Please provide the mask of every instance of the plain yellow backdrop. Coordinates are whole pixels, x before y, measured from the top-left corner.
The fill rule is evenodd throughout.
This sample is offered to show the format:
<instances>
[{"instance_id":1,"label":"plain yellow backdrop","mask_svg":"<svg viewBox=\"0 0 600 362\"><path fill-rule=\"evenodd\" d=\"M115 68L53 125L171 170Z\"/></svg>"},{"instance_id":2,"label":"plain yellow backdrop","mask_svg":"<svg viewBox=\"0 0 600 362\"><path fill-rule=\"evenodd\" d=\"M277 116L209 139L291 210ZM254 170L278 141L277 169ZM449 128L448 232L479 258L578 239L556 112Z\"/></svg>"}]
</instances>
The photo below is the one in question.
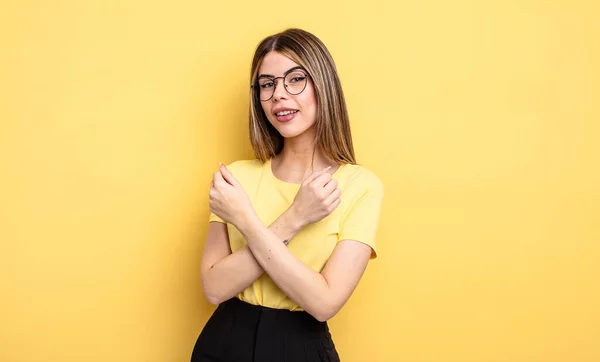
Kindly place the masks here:
<instances>
[{"instance_id":1,"label":"plain yellow backdrop","mask_svg":"<svg viewBox=\"0 0 600 362\"><path fill-rule=\"evenodd\" d=\"M200 331L213 309L202 296L198 267L208 219L207 189L218 163L252 157L247 135L248 75L253 50L261 38L294 25L313 32L329 47L336 61L348 103L358 161L378 174L387 188L378 236L380 257L372 262L351 300L329 324L343 362L600 362L600 72L599 7L595 1L434 1L289 2L92 0L24 1L0 2L0 362L185 362Z\"/></svg>"}]
</instances>

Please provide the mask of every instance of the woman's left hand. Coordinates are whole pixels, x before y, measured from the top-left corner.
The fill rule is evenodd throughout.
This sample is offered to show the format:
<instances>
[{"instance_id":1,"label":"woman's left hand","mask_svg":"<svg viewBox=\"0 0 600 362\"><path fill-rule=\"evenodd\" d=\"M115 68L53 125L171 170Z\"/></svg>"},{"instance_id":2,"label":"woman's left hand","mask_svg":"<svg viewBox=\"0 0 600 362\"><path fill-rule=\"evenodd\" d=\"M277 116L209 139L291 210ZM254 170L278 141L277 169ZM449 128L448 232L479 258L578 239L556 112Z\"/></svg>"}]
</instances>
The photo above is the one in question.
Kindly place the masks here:
<instances>
[{"instance_id":1,"label":"woman's left hand","mask_svg":"<svg viewBox=\"0 0 600 362\"><path fill-rule=\"evenodd\" d=\"M244 221L255 212L247 194L239 183L225 166L221 164L219 172L214 173L209 195L210 207L210 211L217 215L225 221L234 225L239 228L239 223Z\"/></svg>"}]
</instances>

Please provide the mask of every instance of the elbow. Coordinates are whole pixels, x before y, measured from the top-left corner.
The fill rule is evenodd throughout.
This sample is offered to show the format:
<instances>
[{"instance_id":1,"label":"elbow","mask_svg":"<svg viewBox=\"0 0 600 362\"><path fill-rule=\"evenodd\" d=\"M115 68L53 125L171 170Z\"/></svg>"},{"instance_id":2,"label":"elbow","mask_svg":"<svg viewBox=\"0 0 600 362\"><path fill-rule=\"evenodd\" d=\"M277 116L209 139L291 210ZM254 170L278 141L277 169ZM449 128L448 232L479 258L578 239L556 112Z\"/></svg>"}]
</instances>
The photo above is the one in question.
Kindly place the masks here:
<instances>
[{"instance_id":1,"label":"elbow","mask_svg":"<svg viewBox=\"0 0 600 362\"><path fill-rule=\"evenodd\" d=\"M327 322L332 316L325 314L317 314L313 316L317 321L322 322Z\"/></svg>"},{"instance_id":2,"label":"elbow","mask_svg":"<svg viewBox=\"0 0 600 362\"><path fill-rule=\"evenodd\" d=\"M316 308L315 309L312 313L310 313L314 318L320 322L326 322L332 318L337 314L340 309L338 307L331 305L326 304L322 304Z\"/></svg>"},{"instance_id":3,"label":"elbow","mask_svg":"<svg viewBox=\"0 0 600 362\"><path fill-rule=\"evenodd\" d=\"M203 272L201 276L202 290L205 297L211 305L217 306L224 301L223 297L214 286L212 286L205 272Z\"/></svg>"},{"instance_id":4,"label":"elbow","mask_svg":"<svg viewBox=\"0 0 600 362\"><path fill-rule=\"evenodd\" d=\"M320 322L326 322L332 318L338 312L331 312L324 311L324 312L313 313L313 317Z\"/></svg>"},{"instance_id":5,"label":"elbow","mask_svg":"<svg viewBox=\"0 0 600 362\"><path fill-rule=\"evenodd\" d=\"M207 288L205 283L203 289L203 294L210 304L217 306L223 302L224 300L223 296L221 295L215 290L211 288Z\"/></svg>"},{"instance_id":6,"label":"elbow","mask_svg":"<svg viewBox=\"0 0 600 362\"><path fill-rule=\"evenodd\" d=\"M205 296L209 303L215 306L218 306L223 301L218 296L205 293Z\"/></svg>"},{"instance_id":7,"label":"elbow","mask_svg":"<svg viewBox=\"0 0 600 362\"><path fill-rule=\"evenodd\" d=\"M306 301L302 304L298 303L303 309L318 321L321 322L326 322L335 316L341 309L344 303L333 293L331 291L327 291L311 298L310 302Z\"/></svg>"}]
</instances>

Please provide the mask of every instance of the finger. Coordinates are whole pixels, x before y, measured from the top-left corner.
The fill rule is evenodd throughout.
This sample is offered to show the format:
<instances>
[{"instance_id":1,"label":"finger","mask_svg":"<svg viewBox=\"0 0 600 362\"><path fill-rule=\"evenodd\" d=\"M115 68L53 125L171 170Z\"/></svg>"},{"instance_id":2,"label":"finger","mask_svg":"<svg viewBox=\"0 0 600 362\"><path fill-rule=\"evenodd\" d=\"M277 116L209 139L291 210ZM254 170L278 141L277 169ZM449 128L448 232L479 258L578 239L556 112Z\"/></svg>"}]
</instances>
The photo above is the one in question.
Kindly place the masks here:
<instances>
[{"instance_id":1,"label":"finger","mask_svg":"<svg viewBox=\"0 0 600 362\"><path fill-rule=\"evenodd\" d=\"M311 183L314 179L328 171L331 167L332 166L330 166L314 172L309 175L303 182L303 185Z\"/></svg>"},{"instance_id":2,"label":"finger","mask_svg":"<svg viewBox=\"0 0 600 362\"><path fill-rule=\"evenodd\" d=\"M329 205L327 209L330 215L341 203L341 198L337 198L331 205Z\"/></svg>"},{"instance_id":3,"label":"finger","mask_svg":"<svg viewBox=\"0 0 600 362\"><path fill-rule=\"evenodd\" d=\"M326 172L316 177L310 184L318 188L321 187L322 187L331 180L331 175L328 173Z\"/></svg>"},{"instance_id":4,"label":"finger","mask_svg":"<svg viewBox=\"0 0 600 362\"><path fill-rule=\"evenodd\" d=\"M213 181L215 186L222 185L223 183L227 183L223 177L224 176L220 173L222 172L215 172L213 176Z\"/></svg>"},{"instance_id":5,"label":"finger","mask_svg":"<svg viewBox=\"0 0 600 362\"><path fill-rule=\"evenodd\" d=\"M225 165L221 164L220 165L220 172L224 180L228 183L233 186L235 186L238 184L237 181L228 169L227 169Z\"/></svg>"},{"instance_id":6,"label":"finger","mask_svg":"<svg viewBox=\"0 0 600 362\"><path fill-rule=\"evenodd\" d=\"M324 204L328 206L340 198L341 194L341 190L336 188L333 192L326 197L324 201Z\"/></svg>"},{"instance_id":7,"label":"finger","mask_svg":"<svg viewBox=\"0 0 600 362\"><path fill-rule=\"evenodd\" d=\"M326 194L328 194L334 191L338 186L338 182L337 180L332 178L332 179L327 182L324 186L324 190Z\"/></svg>"}]
</instances>

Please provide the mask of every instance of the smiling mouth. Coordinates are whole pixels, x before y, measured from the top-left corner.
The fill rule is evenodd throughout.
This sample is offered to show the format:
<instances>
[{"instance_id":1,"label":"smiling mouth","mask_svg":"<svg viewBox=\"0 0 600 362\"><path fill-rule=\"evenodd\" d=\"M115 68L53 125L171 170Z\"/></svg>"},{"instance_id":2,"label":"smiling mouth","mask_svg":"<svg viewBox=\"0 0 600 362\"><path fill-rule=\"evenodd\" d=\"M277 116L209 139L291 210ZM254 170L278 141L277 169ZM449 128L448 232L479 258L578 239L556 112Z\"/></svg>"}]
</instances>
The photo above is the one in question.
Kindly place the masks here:
<instances>
[{"instance_id":1,"label":"smiling mouth","mask_svg":"<svg viewBox=\"0 0 600 362\"><path fill-rule=\"evenodd\" d=\"M275 114L277 116L283 116L296 113L299 111L297 110L285 110L287 111L282 111Z\"/></svg>"}]
</instances>

